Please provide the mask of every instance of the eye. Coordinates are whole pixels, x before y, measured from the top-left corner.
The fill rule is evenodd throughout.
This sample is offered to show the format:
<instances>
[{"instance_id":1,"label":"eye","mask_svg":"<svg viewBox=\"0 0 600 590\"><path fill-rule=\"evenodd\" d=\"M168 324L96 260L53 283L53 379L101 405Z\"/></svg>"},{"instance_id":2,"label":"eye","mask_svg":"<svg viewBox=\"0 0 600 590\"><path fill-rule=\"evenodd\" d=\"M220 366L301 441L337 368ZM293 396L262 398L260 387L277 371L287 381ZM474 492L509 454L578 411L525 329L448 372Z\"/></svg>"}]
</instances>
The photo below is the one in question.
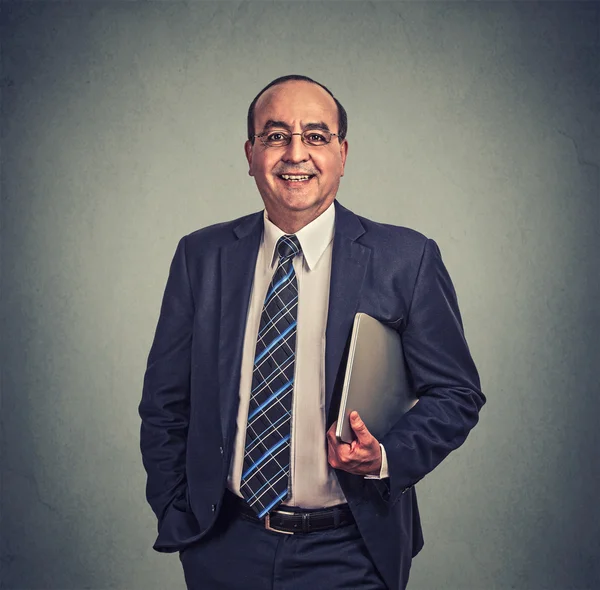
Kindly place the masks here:
<instances>
[{"instance_id":1,"label":"eye","mask_svg":"<svg viewBox=\"0 0 600 590\"><path fill-rule=\"evenodd\" d=\"M308 144L314 146L323 146L329 143L330 139L331 139L330 134L324 131L314 130L307 130L303 136L303 140Z\"/></svg>"},{"instance_id":2,"label":"eye","mask_svg":"<svg viewBox=\"0 0 600 590\"><path fill-rule=\"evenodd\" d=\"M272 142L277 142L285 140L287 136L284 133L277 131L270 133L266 136L266 140Z\"/></svg>"}]
</instances>

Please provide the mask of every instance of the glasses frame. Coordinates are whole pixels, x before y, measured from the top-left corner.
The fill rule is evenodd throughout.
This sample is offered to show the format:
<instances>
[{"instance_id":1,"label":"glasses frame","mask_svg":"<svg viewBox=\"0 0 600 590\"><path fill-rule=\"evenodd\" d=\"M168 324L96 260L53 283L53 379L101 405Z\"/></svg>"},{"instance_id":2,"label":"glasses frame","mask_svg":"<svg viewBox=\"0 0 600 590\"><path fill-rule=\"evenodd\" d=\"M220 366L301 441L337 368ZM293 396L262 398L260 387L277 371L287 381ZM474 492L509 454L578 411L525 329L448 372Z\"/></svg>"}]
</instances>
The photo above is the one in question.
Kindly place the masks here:
<instances>
[{"instance_id":1,"label":"glasses frame","mask_svg":"<svg viewBox=\"0 0 600 590\"><path fill-rule=\"evenodd\" d=\"M279 132L289 134L289 140L281 146L272 146L267 144L263 138L267 135L275 131L272 130L264 131L260 134L253 135L253 138L259 138L262 144L267 148L278 148L285 147L289 146L291 142L294 135L299 135L303 144L309 147L324 147L330 144L334 137L339 137L338 133L333 133L327 130L321 129L308 129L303 132L290 133L284 130L282 130ZM304 137L304 133L310 133L311 131L316 132L325 132L331 135L331 139L323 145L314 145L306 142Z\"/></svg>"}]
</instances>

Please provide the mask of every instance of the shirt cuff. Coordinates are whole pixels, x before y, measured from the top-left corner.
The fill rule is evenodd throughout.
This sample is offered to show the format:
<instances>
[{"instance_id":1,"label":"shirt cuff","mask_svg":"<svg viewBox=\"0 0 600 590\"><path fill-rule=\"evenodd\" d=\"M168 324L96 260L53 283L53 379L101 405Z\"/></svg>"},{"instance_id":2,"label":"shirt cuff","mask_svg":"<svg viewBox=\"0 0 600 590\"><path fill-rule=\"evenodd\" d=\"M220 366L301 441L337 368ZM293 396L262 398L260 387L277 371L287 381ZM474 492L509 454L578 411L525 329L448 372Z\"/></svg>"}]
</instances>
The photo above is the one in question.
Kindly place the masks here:
<instances>
[{"instance_id":1,"label":"shirt cuff","mask_svg":"<svg viewBox=\"0 0 600 590\"><path fill-rule=\"evenodd\" d=\"M389 477L389 474L387 458L384 446L380 442L381 456L381 466L379 475L367 475L363 477L366 479L381 479Z\"/></svg>"}]
</instances>

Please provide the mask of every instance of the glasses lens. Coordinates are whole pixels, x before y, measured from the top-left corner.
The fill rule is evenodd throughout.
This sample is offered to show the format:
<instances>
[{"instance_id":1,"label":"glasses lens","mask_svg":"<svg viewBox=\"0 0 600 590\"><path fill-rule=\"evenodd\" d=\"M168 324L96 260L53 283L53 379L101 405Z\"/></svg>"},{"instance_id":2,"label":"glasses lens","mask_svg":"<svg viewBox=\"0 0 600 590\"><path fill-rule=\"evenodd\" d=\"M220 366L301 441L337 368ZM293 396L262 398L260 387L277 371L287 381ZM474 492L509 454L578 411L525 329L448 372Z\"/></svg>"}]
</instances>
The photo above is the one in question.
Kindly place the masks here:
<instances>
[{"instance_id":1,"label":"glasses lens","mask_svg":"<svg viewBox=\"0 0 600 590\"><path fill-rule=\"evenodd\" d=\"M291 134L285 131L271 131L263 134L261 138L264 144L269 147L278 147L285 146L289 144L291 138Z\"/></svg>"},{"instance_id":2,"label":"glasses lens","mask_svg":"<svg viewBox=\"0 0 600 590\"><path fill-rule=\"evenodd\" d=\"M324 130L318 129L310 129L303 132L302 136L305 143L309 145L316 146L322 146L328 144L331 140L332 136L330 132Z\"/></svg>"},{"instance_id":3,"label":"glasses lens","mask_svg":"<svg viewBox=\"0 0 600 590\"><path fill-rule=\"evenodd\" d=\"M273 130L259 135L264 145L268 147L280 147L289 145L293 134L285 130ZM302 140L306 145L317 146L323 146L329 144L332 138L332 134L326 130L318 129L310 129L304 131L302 134Z\"/></svg>"}]
</instances>

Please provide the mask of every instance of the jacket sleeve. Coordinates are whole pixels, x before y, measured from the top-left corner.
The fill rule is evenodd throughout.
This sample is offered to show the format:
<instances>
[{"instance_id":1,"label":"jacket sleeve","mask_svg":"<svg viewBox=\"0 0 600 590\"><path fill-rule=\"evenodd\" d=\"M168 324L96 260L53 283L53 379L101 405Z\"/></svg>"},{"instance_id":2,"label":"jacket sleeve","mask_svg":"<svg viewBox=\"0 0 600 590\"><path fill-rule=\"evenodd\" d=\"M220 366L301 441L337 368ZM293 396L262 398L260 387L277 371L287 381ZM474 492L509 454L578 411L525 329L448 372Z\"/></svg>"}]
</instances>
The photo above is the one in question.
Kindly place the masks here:
<instances>
[{"instance_id":1,"label":"jacket sleeve","mask_svg":"<svg viewBox=\"0 0 600 590\"><path fill-rule=\"evenodd\" d=\"M390 477L390 499L392 503L438 465L451 451L459 447L477 422L479 411L486 399L480 389L479 377L465 339L455 291L436 243L428 239L424 248L402 337L405 357L419 401L412 409L403 416L381 441L386 450Z\"/></svg>"},{"instance_id":2,"label":"jacket sleeve","mask_svg":"<svg viewBox=\"0 0 600 590\"><path fill-rule=\"evenodd\" d=\"M194 313L194 305L186 263L185 237L179 243L171 265L154 340L148 357L139 412L142 420L140 443L143 462L147 475L146 493L148 501L159 521L159 529L167 511L173 508L185 513L187 505L187 491L185 464L190 405L191 343Z\"/></svg>"}]
</instances>

